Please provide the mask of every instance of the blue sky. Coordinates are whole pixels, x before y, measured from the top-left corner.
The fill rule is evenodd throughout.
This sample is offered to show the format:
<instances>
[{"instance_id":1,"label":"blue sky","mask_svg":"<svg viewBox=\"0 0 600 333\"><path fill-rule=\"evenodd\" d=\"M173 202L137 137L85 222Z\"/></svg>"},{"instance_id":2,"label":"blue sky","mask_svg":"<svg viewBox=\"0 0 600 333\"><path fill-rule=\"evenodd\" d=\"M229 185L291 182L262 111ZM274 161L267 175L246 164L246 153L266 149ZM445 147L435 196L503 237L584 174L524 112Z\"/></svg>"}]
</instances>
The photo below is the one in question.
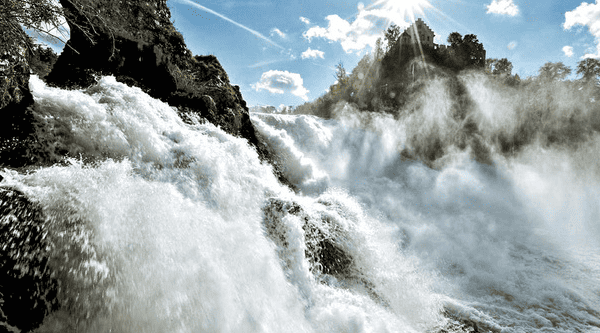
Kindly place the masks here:
<instances>
[{"instance_id":1,"label":"blue sky","mask_svg":"<svg viewBox=\"0 0 600 333\"><path fill-rule=\"evenodd\" d=\"M281 1L273 0L168 0L176 28L183 34L190 49L196 54L215 54L228 73L231 82L240 86L243 95L249 105L296 105L321 96L334 81L335 65L341 60L347 70L352 69L391 22L404 27L411 20L410 13L422 18L434 30L439 43L444 43L449 33L457 31L463 35L471 33L476 34L486 49L488 58L507 58L514 64L513 72L523 77L534 75L546 61L563 62L575 71L576 65L586 54L596 56L600 26L600 4L582 5L582 1L566 0L483 0L479 1L437 0L342 1L334 0Z\"/></svg>"},{"instance_id":2,"label":"blue sky","mask_svg":"<svg viewBox=\"0 0 600 333\"><path fill-rule=\"evenodd\" d=\"M436 34L436 42L445 44L446 37L454 30L462 34L475 34L486 49L488 58L508 58L513 64L513 72L523 77L534 75L544 63L561 61L575 71L576 65L583 57L599 57L598 44L600 40L600 0L590 4L574 0L378 0L304 0L300 1L260 0L168 0L176 28L182 33L189 48L195 54L215 54L226 70L232 83L240 86L244 99L251 105L297 105L319 97L334 81L335 65L341 61L349 72L371 48L375 41L392 22L405 28L414 18L421 17Z\"/></svg>"}]
</instances>

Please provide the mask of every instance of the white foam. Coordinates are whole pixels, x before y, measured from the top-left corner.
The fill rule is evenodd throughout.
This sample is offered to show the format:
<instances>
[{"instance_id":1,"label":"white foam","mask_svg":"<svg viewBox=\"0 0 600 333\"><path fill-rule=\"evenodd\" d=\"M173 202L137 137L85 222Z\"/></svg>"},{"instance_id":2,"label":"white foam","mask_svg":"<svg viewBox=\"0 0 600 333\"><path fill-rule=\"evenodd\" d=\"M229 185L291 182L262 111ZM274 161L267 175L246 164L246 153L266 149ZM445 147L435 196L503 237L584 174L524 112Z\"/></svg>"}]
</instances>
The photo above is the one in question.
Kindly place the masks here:
<instances>
[{"instance_id":1,"label":"white foam","mask_svg":"<svg viewBox=\"0 0 600 333\"><path fill-rule=\"evenodd\" d=\"M243 140L229 135L209 124L184 124L172 108L106 76L95 86L83 91L67 91L46 87L40 80L32 79L36 116L61 132L46 133L44 139L76 156L58 165L39 169L27 174L6 170L0 172L5 179L3 185L16 187L40 204L48 218L49 238L53 248L51 262L63 287L59 296L64 307L51 315L37 332L58 332L70 329L82 332L338 332L357 332L424 331L441 321L439 297L430 291L431 277L419 269L417 259L404 256L398 249L395 227L383 225L364 211L361 205L345 191L329 189L333 164L324 166L312 161L314 156L332 150L326 146L334 140L333 125L315 118L275 115L258 125L262 135L281 152L289 175L315 197L296 196L278 183L269 166L260 163L256 151ZM286 251L265 234L263 209L269 198L298 201L314 221L333 221L343 229L344 249L360 269L360 275L349 279L312 275L304 254L306 238L299 218L287 214L282 220L290 238ZM296 122L297 134L271 128L266 121ZM310 146L326 148L306 151ZM55 152L50 144L47 151Z\"/></svg>"},{"instance_id":2,"label":"white foam","mask_svg":"<svg viewBox=\"0 0 600 333\"><path fill-rule=\"evenodd\" d=\"M437 172L417 162L402 160L398 152L408 145L426 141L433 136L450 139L461 126L450 115L450 101L441 80L426 86L422 98L411 104L415 109L399 110L399 116L360 112L350 105L340 103L334 111L335 118L307 126L298 122L299 118L316 119L305 116L278 116L254 114L252 120L264 122L261 132L268 137L268 131L276 129L294 138L290 142L307 160L329 176L330 184L343 188L363 205L368 215L397 227L395 236L403 254L418 258L418 267L439 275L433 289L446 297L445 308L458 317L475 321L487 329L530 332L539 331L589 331L600 325L600 281L598 277L599 229L600 175L598 171L598 137L590 137L575 149L558 146L541 148L542 140L527 142L523 152L511 158L491 153L491 165L479 164L470 158L469 150L458 152L446 147ZM461 77L474 104L466 118L474 119L484 140L497 134L512 135L535 110L521 118L514 113L519 108L505 92L481 76ZM580 105L569 93L553 86L540 88L539 93L556 92L558 97L548 104L551 109L544 117L553 128L561 129L560 120L579 109L578 117L591 112L587 105ZM323 127L332 135L321 141ZM353 317L356 330L360 331L359 317ZM307 137L318 142L302 143ZM524 99L529 91L517 97Z\"/></svg>"}]
</instances>

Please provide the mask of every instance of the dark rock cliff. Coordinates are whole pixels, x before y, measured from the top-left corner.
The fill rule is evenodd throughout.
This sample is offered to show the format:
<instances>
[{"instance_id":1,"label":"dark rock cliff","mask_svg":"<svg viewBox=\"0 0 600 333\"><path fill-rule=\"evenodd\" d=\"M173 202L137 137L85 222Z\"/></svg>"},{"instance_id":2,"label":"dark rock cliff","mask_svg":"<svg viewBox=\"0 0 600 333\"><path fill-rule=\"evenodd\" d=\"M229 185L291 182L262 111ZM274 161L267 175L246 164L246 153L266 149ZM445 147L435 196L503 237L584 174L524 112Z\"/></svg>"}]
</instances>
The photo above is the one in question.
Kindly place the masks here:
<instances>
[{"instance_id":1,"label":"dark rock cliff","mask_svg":"<svg viewBox=\"0 0 600 333\"><path fill-rule=\"evenodd\" d=\"M0 141L0 165L5 164L18 167L31 163L27 156L27 144L30 140L29 134L33 132L31 124L32 115L28 108L34 103L33 97L29 89L29 66L25 52L19 52L19 50L26 50L28 39L25 33L16 22L11 22L7 20L0 20ZM14 31L16 25L19 31Z\"/></svg>"},{"instance_id":2,"label":"dark rock cliff","mask_svg":"<svg viewBox=\"0 0 600 333\"><path fill-rule=\"evenodd\" d=\"M189 114L196 114L233 135L245 138L255 147L263 161L270 161L266 148L258 142L248 109L238 86L232 86L226 73L215 56L193 56L186 46L183 37L172 25L166 0L130 1L84 0L61 0L71 32L71 38L46 79L48 84L64 88L85 88L95 83L99 75L114 75L118 81L141 88L150 95L176 107L184 121L189 119ZM67 296L62 296L54 275L49 269L46 237L43 210L30 201L22 192L0 186L0 244L5 245L0 248L0 333L16 328L26 333L39 326L49 312L69 304ZM36 136L36 131L45 131L44 124L37 124L33 112L34 99L29 89L30 64L26 53L16 51L22 56L14 57L15 53L0 52L0 158L0 167L16 168L57 162L44 153L42 140ZM19 24L0 20L0 51L25 49L29 40L23 31L19 29L20 39L9 38L4 32ZM289 184L277 170L281 182Z\"/></svg>"},{"instance_id":3,"label":"dark rock cliff","mask_svg":"<svg viewBox=\"0 0 600 333\"><path fill-rule=\"evenodd\" d=\"M247 139L257 150L261 159L266 162L271 161L268 150L259 142L249 116L249 111L238 86L232 85L227 74L215 56L194 56L186 46L183 37L174 27L170 19L170 12L165 0L126 1L70 0L60 0L72 35L45 81L50 85L68 89L89 87L95 83L99 75L113 75L119 81L129 85L139 87L151 96L159 99L177 108L183 120L188 122L190 114L196 114L233 135ZM26 59L16 64L11 63L11 71L20 73L13 81L15 96L9 106L0 105L0 166L17 167L52 164L58 162L45 152L43 140L36 137L36 131L45 131L37 128L29 107L34 103L28 88L29 69ZM276 167L275 172L282 183L290 185Z\"/></svg>"},{"instance_id":4,"label":"dark rock cliff","mask_svg":"<svg viewBox=\"0 0 600 333\"><path fill-rule=\"evenodd\" d=\"M150 95L178 108L185 121L185 114L196 113L231 134L243 137L258 148L262 158L266 157L256 138L254 128L251 124L247 107L238 87L230 84L227 74L215 56L193 56L186 46L182 35L176 31L170 20L170 13L165 0L137 1L112 1L78 0L76 6L72 0L61 0L71 32L71 37L47 79L49 84L65 88L84 88L94 83L96 75L114 75L118 81L141 88Z\"/></svg>"}]
</instances>

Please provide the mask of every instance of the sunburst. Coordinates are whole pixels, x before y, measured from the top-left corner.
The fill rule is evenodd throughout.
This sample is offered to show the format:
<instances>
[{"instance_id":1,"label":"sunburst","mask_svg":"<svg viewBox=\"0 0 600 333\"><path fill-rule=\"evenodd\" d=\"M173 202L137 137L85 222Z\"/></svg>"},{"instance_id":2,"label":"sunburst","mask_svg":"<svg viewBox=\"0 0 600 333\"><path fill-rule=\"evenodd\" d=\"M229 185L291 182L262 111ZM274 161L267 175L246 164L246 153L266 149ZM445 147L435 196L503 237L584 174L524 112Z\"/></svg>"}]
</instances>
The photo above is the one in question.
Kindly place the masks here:
<instances>
[{"instance_id":1,"label":"sunburst","mask_svg":"<svg viewBox=\"0 0 600 333\"><path fill-rule=\"evenodd\" d=\"M428 0L378 0L368 7L378 7L387 12L391 20L398 24L408 21L409 22L415 22L415 15L424 15L424 10L433 7Z\"/></svg>"}]
</instances>

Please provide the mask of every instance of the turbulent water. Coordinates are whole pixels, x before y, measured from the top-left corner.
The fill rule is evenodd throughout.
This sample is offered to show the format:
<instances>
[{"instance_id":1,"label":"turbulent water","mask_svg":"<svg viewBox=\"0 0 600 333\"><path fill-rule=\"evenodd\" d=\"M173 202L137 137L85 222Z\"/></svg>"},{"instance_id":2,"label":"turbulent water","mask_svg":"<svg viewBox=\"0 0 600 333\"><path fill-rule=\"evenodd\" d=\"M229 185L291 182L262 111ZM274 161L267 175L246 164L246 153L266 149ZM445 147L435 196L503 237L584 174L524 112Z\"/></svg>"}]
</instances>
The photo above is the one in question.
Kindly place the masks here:
<instances>
[{"instance_id":1,"label":"turbulent water","mask_svg":"<svg viewBox=\"0 0 600 333\"><path fill-rule=\"evenodd\" d=\"M49 315L37 332L430 332L469 330L501 332L600 332L600 137L592 133L572 140L575 144L543 144L533 137L509 154L501 152L498 136L517 133L528 120L518 113L524 102L480 81L486 78L462 76L470 100L469 115L456 120L452 115L455 104L442 79L428 83L404 117L360 112L349 105L339 104L332 120L303 115L251 114L252 120L286 177L298 188L298 194L279 184L271 169L243 139L235 138L208 123L183 124L174 109L107 76L96 86L83 91L67 91L46 87L40 80L32 78L36 117L55 129L47 140L74 157L64 163L32 170L0 170L2 188L16 188L42 207L51 247L51 266L61 287L58 296L63 308ZM426 163L407 157L406 150L418 156L434 135L442 144L434 162ZM561 117L575 105L553 92L554 102L547 107ZM466 139L464 147L451 141L464 131L465 118L478 127L478 134ZM577 106L577 112L589 114L594 108Z\"/></svg>"}]
</instances>

